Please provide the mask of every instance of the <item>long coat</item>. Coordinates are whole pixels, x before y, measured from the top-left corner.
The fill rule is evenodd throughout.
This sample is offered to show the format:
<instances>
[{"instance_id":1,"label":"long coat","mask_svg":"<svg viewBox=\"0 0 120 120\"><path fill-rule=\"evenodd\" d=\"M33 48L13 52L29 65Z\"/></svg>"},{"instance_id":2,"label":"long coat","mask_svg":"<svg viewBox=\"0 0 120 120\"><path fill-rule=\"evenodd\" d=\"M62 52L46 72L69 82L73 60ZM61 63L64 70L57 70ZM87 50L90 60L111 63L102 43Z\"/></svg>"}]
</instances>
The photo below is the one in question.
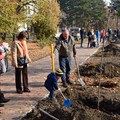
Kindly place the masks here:
<instances>
[{"instance_id":1,"label":"long coat","mask_svg":"<svg viewBox=\"0 0 120 120\"><path fill-rule=\"evenodd\" d=\"M17 57L24 57L23 52L23 47L20 41L19 40L15 40L15 42L14 40L11 47L12 61L12 66L21 68L23 66L18 66ZM26 42L24 39L23 43L24 41L24 45L26 53L26 57L29 63L30 61L31 63L31 60L28 54L28 51Z\"/></svg>"}]
</instances>

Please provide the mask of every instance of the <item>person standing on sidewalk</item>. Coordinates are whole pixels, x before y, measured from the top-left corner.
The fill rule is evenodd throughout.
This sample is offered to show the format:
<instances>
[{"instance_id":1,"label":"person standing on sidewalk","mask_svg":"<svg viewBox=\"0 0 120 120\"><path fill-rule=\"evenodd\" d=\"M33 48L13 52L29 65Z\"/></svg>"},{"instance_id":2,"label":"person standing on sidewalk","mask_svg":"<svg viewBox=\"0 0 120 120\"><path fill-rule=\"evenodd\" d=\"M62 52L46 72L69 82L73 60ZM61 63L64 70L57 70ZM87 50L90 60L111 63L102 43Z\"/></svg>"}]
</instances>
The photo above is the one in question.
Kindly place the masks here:
<instances>
[{"instance_id":1,"label":"person standing on sidewalk","mask_svg":"<svg viewBox=\"0 0 120 120\"><path fill-rule=\"evenodd\" d=\"M11 99L7 99L3 96L5 95L1 92L1 88L0 90L0 107L3 107L5 105L2 103L6 103Z\"/></svg>"},{"instance_id":2,"label":"person standing on sidewalk","mask_svg":"<svg viewBox=\"0 0 120 120\"><path fill-rule=\"evenodd\" d=\"M81 43L81 45L79 46L83 47L83 43L85 35L84 27L82 27L82 29L80 31Z\"/></svg>"},{"instance_id":3,"label":"person standing on sidewalk","mask_svg":"<svg viewBox=\"0 0 120 120\"><path fill-rule=\"evenodd\" d=\"M5 59L3 58L5 58L5 54L4 49L1 45L0 48L0 71L1 73L5 73L6 71Z\"/></svg>"},{"instance_id":4,"label":"person standing on sidewalk","mask_svg":"<svg viewBox=\"0 0 120 120\"><path fill-rule=\"evenodd\" d=\"M18 64L18 58L26 58L28 62L28 63L32 61L31 60L28 54L28 51L26 41L27 33L23 31L21 32L20 32L18 36L18 40L13 41L11 50L12 56L12 66L16 67L15 68L15 76L16 88L16 92L20 94L22 94L24 92L30 92L29 88L28 87L28 76L27 67L27 63L23 65L22 66ZM23 90L22 92L21 79L21 75L22 74L23 86Z\"/></svg>"},{"instance_id":5,"label":"person standing on sidewalk","mask_svg":"<svg viewBox=\"0 0 120 120\"><path fill-rule=\"evenodd\" d=\"M102 41L100 42L104 43L106 39L106 30L104 28L101 32L101 37Z\"/></svg>"},{"instance_id":6,"label":"person standing on sidewalk","mask_svg":"<svg viewBox=\"0 0 120 120\"><path fill-rule=\"evenodd\" d=\"M62 81L64 87L67 87L67 84L71 84L70 78L71 64L71 55L73 51L73 55L75 58L76 54L75 42L72 36L70 36L70 34L68 30L66 29L65 28L62 32L62 33L57 41L56 40L55 51L57 48L59 55L59 64L60 68L62 71L63 72Z\"/></svg>"},{"instance_id":7,"label":"person standing on sidewalk","mask_svg":"<svg viewBox=\"0 0 120 120\"><path fill-rule=\"evenodd\" d=\"M4 50L0 45L0 71L1 69L0 74L1 77L1 74L6 72L6 67L4 59L5 53L4 55ZM1 103L5 103L9 101L11 99L7 99L3 96L5 95L1 92L1 87L0 90L0 107L3 107L5 105ZM0 83L0 88L1 86L1 81Z\"/></svg>"},{"instance_id":8,"label":"person standing on sidewalk","mask_svg":"<svg viewBox=\"0 0 120 120\"><path fill-rule=\"evenodd\" d=\"M97 28L96 33L97 43L97 47L99 47L100 43L100 32Z\"/></svg>"},{"instance_id":9,"label":"person standing on sidewalk","mask_svg":"<svg viewBox=\"0 0 120 120\"><path fill-rule=\"evenodd\" d=\"M90 46L91 39L92 33L90 29L87 34L88 38L88 43L87 48L91 47Z\"/></svg>"}]
</instances>

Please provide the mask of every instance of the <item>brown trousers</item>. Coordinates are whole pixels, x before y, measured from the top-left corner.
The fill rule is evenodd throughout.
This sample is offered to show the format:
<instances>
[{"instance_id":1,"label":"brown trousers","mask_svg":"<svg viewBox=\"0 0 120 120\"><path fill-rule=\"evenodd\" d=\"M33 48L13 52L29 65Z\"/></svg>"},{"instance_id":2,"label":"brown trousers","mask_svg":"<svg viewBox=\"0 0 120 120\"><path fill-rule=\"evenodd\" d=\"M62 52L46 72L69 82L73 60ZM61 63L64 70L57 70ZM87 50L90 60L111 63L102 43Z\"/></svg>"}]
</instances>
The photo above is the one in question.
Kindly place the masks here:
<instances>
[{"instance_id":1,"label":"brown trousers","mask_svg":"<svg viewBox=\"0 0 120 120\"><path fill-rule=\"evenodd\" d=\"M16 90L18 90L22 91L21 79L22 77L23 86L23 90L28 89L28 77L27 64L22 67L24 68L15 68L15 80L16 86Z\"/></svg>"}]
</instances>

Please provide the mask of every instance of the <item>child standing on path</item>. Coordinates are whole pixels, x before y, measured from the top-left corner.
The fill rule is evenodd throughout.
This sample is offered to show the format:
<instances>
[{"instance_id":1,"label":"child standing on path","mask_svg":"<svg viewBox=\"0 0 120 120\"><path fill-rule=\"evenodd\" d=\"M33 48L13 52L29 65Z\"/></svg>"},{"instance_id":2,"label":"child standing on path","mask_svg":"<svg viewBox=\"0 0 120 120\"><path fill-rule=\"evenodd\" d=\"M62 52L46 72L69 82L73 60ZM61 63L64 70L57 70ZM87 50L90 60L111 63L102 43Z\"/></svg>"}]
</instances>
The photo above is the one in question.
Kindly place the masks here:
<instances>
[{"instance_id":1,"label":"child standing on path","mask_svg":"<svg viewBox=\"0 0 120 120\"><path fill-rule=\"evenodd\" d=\"M48 75L44 85L49 92L50 92L49 95L50 100L55 101L56 101L56 97L55 99L54 94L55 90L58 90L59 89L58 80L61 76L62 78L63 72L59 69L54 72L52 72Z\"/></svg>"}]
</instances>

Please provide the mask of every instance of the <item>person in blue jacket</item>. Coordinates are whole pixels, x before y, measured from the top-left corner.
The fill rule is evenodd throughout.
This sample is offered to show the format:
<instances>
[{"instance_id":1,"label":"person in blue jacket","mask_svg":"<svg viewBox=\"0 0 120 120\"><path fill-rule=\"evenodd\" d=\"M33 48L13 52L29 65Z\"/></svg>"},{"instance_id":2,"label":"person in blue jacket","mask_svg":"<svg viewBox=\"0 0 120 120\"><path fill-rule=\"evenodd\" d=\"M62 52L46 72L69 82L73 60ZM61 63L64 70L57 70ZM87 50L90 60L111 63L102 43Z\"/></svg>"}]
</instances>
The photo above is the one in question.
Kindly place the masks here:
<instances>
[{"instance_id":1,"label":"person in blue jacket","mask_svg":"<svg viewBox=\"0 0 120 120\"><path fill-rule=\"evenodd\" d=\"M46 80L45 81L44 85L49 92L50 92L48 98L49 96L50 100L56 101L55 96L54 98L54 94L55 90L58 90L59 89L58 80L61 76L62 78L63 72L60 70L62 69L58 69L54 72L52 72L48 75Z\"/></svg>"},{"instance_id":2,"label":"person in blue jacket","mask_svg":"<svg viewBox=\"0 0 120 120\"><path fill-rule=\"evenodd\" d=\"M97 43L98 48L100 44L100 31L98 30L96 30L96 33Z\"/></svg>"}]
</instances>

